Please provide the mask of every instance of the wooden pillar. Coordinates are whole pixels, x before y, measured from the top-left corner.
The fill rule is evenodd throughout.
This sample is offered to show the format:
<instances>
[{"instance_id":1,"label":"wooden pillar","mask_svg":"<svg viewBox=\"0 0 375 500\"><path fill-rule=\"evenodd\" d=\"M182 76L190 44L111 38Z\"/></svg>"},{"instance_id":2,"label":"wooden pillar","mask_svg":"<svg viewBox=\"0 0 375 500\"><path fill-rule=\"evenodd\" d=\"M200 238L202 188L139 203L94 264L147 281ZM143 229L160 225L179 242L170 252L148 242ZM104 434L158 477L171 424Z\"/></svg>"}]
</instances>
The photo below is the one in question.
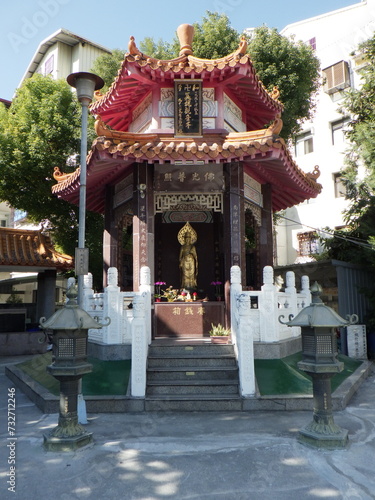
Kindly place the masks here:
<instances>
[{"instance_id":1,"label":"wooden pillar","mask_svg":"<svg viewBox=\"0 0 375 500\"><path fill-rule=\"evenodd\" d=\"M118 251L118 232L115 223L113 204L114 194L114 186L106 186L106 201L104 226L103 243L103 287L107 286L107 272L109 267L117 267L118 265L117 259Z\"/></svg>"},{"instance_id":2,"label":"wooden pillar","mask_svg":"<svg viewBox=\"0 0 375 500\"><path fill-rule=\"evenodd\" d=\"M244 198L244 180L242 162L226 164L224 169L225 175L226 189L224 203L224 241L225 263L225 281L230 280L230 270L233 265L239 266L242 273L242 282L245 283L245 241L244 243L245 227Z\"/></svg>"},{"instance_id":3,"label":"wooden pillar","mask_svg":"<svg viewBox=\"0 0 375 500\"><path fill-rule=\"evenodd\" d=\"M133 209L134 213L133 222L133 287L134 291L139 291L140 279L140 267L145 266L150 267L152 280L154 276L154 209L153 186L153 166L146 163L134 164L134 188Z\"/></svg>"},{"instance_id":4,"label":"wooden pillar","mask_svg":"<svg viewBox=\"0 0 375 500\"><path fill-rule=\"evenodd\" d=\"M259 229L259 262L261 275L265 266L273 266L273 231L272 208L272 188L270 184L266 184L262 186L263 205L261 217L261 226Z\"/></svg>"}]
</instances>

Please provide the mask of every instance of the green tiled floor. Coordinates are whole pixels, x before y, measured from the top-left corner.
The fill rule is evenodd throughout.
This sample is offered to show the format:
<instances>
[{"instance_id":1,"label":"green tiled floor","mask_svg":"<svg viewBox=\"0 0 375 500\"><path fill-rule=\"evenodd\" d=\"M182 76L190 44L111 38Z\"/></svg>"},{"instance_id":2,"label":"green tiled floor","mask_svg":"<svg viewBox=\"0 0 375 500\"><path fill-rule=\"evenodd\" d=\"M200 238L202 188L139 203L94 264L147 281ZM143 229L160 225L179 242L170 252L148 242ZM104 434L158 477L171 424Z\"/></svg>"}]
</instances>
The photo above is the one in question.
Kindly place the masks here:
<instances>
[{"instance_id":1,"label":"green tiled floor","mask_svg":"<svg viewBox=\"0 0 375 500\"><path fill-rule=\"evenodd\" d=\"M259 390L261 395L302 394L312 394L312 384L311 379L306 373L299 370L297 364L301 359L301 352L279 360L255 360L255 372ZM130 361L103 361L89 357L88 362L93 365L93 371L83 377L83 394L96 396L101 395L125 395L127 391L131 365ZM35 356L32 360L16 365L55 395L59 395L59 382L46 371L46 367L52 362L52 353ZM339 360L344 362L345 366L344 371L332 377L332 392L361 365L360 362L339 354Z\"/></svg>"},{"instance_id":2,"label":"green tiled floor","mask_svg":"<svg viewBox=\"0 0 375 500\"><path fill-rule=\"evenodd\" d=\"M278 360L255 360L255 372L259 390L261 395L299 394L312 394L312 383L311 379L306 373L299 370L297 364L301 359L301 352ZM344 371L332 377L332 392L349 376L360 366L361 362L347 357L339 354L339 360L344 362Z\"/></svg>"},{"instance_id":3,"label":"green tiled floor","mask_svg":"<svg viewBox=\"0 0 375 500\"><path fill-rule=\"evenodd\" d=\"M93 370L91 373L84 375L82 385L84 395L126 395L130 372L130 361L126 360L116 361L103 361L89 357L88 362L93 365ZM55 395L59 395L59 384L57 380L46 371L46 367L52 362L52 353L47 353L42 355L36 356L31 360L17 365L17 367L21 369L39 383Z\"/></svg>"}]
</instances>

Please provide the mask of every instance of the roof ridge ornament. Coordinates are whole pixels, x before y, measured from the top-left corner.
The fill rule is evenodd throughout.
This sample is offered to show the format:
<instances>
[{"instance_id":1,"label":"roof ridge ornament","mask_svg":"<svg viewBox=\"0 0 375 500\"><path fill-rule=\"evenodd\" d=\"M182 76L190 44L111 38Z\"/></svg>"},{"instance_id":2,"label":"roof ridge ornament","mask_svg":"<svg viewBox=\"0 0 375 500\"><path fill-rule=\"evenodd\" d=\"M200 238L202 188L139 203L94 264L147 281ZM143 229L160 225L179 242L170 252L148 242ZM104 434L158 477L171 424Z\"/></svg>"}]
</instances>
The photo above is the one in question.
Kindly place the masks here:
<instances>
[{"instance_id":1,"label":"roof ridge ornament","mask_svg":"<svg viewBox=\"0 0 375 500\"><path fill-rule=\"evenodd\" d=\"M142 52L140 51L136 45L134 36L130 36L130 38L128 44L128 51L130 55L138 55L143 56Z\"/></svg>"},{"instance_id":2,"label":"roof ridge ornament","mask_svg":"<svg viewBox=\"0 0 375 500\"><path fill-rule=\"evenodd\" d=\"M248 43L248 42L245 35L241 35L239 46L236 52L239 54L245 55L247 51Z\"/></svg>"},{"instance_id":3,"label":"roof ridge ornament","mask_svg":"<svg viewBox=\"0 0 375 500\"><path fill-rule=\"evenodd\" d=\"M184 56L193 55L192 45L194 34L194 26L187 24L181 24L177 29L177 35L179 39L180 43L180 50L179 55Z\"/></svg>"}]
</instances>

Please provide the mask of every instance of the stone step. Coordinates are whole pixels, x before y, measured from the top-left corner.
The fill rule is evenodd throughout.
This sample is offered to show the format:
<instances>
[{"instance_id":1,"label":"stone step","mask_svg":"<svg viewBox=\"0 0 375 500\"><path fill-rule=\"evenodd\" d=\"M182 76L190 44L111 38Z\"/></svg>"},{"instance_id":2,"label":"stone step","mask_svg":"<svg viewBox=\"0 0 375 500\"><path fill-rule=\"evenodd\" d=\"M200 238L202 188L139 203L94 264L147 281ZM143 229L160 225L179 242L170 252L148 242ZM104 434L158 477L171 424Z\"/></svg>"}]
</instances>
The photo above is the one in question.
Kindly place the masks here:
<instances>
[{"instance_id":1,"label":"stone step","mask_svg":"<svg viewBox=\"0 0 375 500\"><path fill-rule=\"evenodd\" d=\"M174 367L170 368L160 367L151 367L147 369L147 381L159 381L188 380L192 381L197 380L238 380L238 367L227 367L223 368L217 367L202 367L186 366L184 367Z\"/></svg>"},{"instance_id":2,"label":"stone step","mask_svg":"<svg viewBox=\"0 0 375 500\"><path fill-rule=\"evenodd\" d=\"M234 346L231 344L212 344L204 342L196 343L191 341L187 344L185 343L179 344L175 342L167 343L152 343L149 347L149 356L166 356L170 357L175 355L178 356L186 356L193 357L201 355L212 357L216 355L234 355Z\"/></svg>"},{"instance_id":3,"label":"stone step","mask_svg":"<svg viewBox=\"0 0 375 500\"><path fill-rule=\"evenodd\" d=\"M238 397L219 395L221 396L204 396L200 397L192 396L148 396L145 400L145 411L179 411L183 412L192 411L242 411L242 399Z\"/></svg>"},{"instance_id":4,"label":"stone step","mask_svg":"<svg viewBox=\"0 0 375 500\"><path fill-rule=\"evenodd\" d=\"M182 355L150 355L148 358L148 368L159 367L171 368L176 367L187 367L185 366L194 367L236 367L236 360L234 356L224 354L224 355L207 356L207 354L194 356L196 357Z\"/></svg>"},{"instance_id":5,"label":"stone step","mask_svg":"<svg viewBox=\"0 0 375 500\"><path fill-rule=\"evenodd\" d=\"M201 397L216 395L225 396L229 396L238 395L239 390L237 380L229 381L222 380L218 382L210 380L197 380L193 382L180 380L181 381L171 381L167 384L158 382L149 382L147 387L146 396L167 395L198 395Z\"/></svg>"},{"instance_id":6,"label":"stone step","mask_svg":"<svg viewBox=\"0 0 375 500\"><path fill-rule=\"evenodd\" d=\"M189 340L182 342L163 339L165 340L153 342L149 348L145 405L146 411L242 411L242 400L239 395L239 380L237 363L234 351L234 346L230 344L212 344L208 341L200 342Z\"/></svg>"}]
</instances>

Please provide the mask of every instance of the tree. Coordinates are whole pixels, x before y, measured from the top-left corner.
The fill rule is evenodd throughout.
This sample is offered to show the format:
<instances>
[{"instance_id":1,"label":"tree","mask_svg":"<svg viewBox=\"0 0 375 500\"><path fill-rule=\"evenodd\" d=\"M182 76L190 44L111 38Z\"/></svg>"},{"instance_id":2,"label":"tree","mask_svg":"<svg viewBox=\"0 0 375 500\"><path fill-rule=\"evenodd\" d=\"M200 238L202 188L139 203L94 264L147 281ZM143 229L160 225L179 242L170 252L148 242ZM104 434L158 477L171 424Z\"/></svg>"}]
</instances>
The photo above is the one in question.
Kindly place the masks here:
<instances>
[{"instance_id":1,"label":"tree","mask_svg":"<svg viewBox=\"0 0 375 500\"><path fill-rule=\"evenodd\" d=\"M192 48L195 56L204 59L213 59L223 57L234 51L238 48L240 37L240 33L230 26L229 18L224 14L220 14L207 11L206 15L203 19L201 23L194 23L194 36Z\"/></svg>"},{"instance_id":2,"label":"tree","mask_svg":"<svg viewBox=\"0 0 375 500\"><path fill-rule=\"evenodd\" d=\"M320 63L314 54L310 46L302 42L297 42L280 34L275 28L269 28L264 26L255 29L250 39L248 50L259 78L268 90L272 90L273 86L277 86L280 92L280 101L285 105L282 117L284 125L280 135L285 139L289 139L299 131L301 122L312 117L314 106L314 98L320 86Z\"/></svg>"},{"instance_id":3,"label":"tree","mask_svg":"<svg viewBox=\"0 0 375 500\"><path fill-rule=\"evenodd\" d=\"M143 53L147 55L158 59L165 60L172 59L178 56L179 47L178 45L177 52L175 45L164 41L160 38L156 43L152 37L147 37L142 41L140 43L140 49Z\"/></svg>"},{"instance_id":4,"label":"tree","mask_svg":"<svg viewBox=\"0 0 375 500\"><path fill-rule=\"evenodd\" d=\"M124 59L124 51L117 49L113 49L111 54L103 54L99 56L93 63L92 72L100 76L104 81L104 85L101 90L102 94L106 92L116 77L119 70Z\"/></svg>"},{"instance_id":5,"label":"tree","mask_svg":"<svg viewBox=\"0 0 375 500\"><path fill-rule=\"evenodd\" d=\"M258 75L268 91L272 91L274 86L278 86L280 93L280 99L285 108L282 117L284 125L280 135L285 139L290 139L300 128L300 123L304 120L310 118L313 110L314 97L320 85L319 74L320 64L309 45L294 40L283 36L275 30L263 26L255 29L249 38L248 50ZM201 23L194 23L195 30L192 49L195 56L204 59L212 59L224 57L238 48L241 34L231 27L229 19L226 15L208 11ZM164 42L160 39L156 42L148 36L140 44L140 50L145 54L151 57L166 59L177 57L179 53L180 47L177 37L170 43ZM123 58L117 60L117 65L113 63L113 57L104 54L100 58L100 66L94 64L93 71L98 73L107 83L115 78Z\"/></svg>"},{"instance_id":6,"label":"tree","mask_svg":"<svg viewBox=\"0 0 375 500\"><path fill-rule=\"evenodd\" d=\"M51 188L55 181L52 176L54 166L58 167L63 171L68 171L66 159L80 150L79 146L81 115L80 105L68 84L62 80L57 81L36 74L32 79L27 79L17 93L8 111L3 105L0 109L0 200L6 201L12 206L27 212L29 220L36 223L43 223L49 231L55 243L61 251L73 255L78 234L78 207L56 197L51 193ZM102 215L87 213L87 245L90 249L91 271L99 252L100 258L100 269L102 269L102 252L101 247L103 226ZM99 279L98 272L94 271L95 276Z\"/></svg>"}]
</instances>

